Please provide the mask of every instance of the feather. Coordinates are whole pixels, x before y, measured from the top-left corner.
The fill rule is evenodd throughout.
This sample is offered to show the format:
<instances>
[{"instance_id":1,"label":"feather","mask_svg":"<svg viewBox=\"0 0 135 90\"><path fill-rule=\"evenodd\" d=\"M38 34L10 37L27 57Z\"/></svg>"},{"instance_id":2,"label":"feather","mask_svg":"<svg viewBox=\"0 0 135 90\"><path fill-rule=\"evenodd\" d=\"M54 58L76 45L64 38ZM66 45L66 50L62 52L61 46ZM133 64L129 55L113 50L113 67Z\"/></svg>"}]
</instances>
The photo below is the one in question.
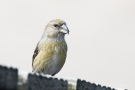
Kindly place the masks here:
<instances>
[{"instance_id":1,"label":"feather","mask_svg":"<svg viewBox=\"0 0 135 90\"><path fill-rule=\"evenodd\" d=\"M38 43L33 54L32 61L32 65L33 67L33 62L35 58L38 54L39 50L38 47Z\"/></svg>"}]
</instances>

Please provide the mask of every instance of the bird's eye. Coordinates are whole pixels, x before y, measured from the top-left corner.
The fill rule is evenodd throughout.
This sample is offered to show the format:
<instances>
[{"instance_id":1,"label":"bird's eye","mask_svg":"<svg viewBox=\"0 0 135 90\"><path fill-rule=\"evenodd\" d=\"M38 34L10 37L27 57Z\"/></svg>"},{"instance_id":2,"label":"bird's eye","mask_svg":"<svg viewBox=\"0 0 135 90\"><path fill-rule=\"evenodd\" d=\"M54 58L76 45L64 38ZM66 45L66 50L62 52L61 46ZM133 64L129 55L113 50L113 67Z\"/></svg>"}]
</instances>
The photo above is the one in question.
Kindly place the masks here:
<instances>
[{"instance_id":1,"label":"bird's eye","mask_svg":"<svg viewBox=\"0 0 135 90\"><path fill-rule=\"evenodd\" d=\"M55 24L54 23L54 27L57 27L59 25Z\"/></svg>"}]
</instances>

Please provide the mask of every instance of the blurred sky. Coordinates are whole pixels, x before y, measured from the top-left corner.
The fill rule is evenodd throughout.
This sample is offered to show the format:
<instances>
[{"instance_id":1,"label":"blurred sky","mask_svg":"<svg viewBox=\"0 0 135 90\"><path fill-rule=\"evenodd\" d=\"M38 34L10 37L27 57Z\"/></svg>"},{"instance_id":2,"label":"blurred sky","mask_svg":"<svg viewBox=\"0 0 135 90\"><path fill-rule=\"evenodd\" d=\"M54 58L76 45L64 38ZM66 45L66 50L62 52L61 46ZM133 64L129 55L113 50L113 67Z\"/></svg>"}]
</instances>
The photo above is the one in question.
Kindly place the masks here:
<instances>
[{"instance_id":1,"label":"blurred sky","mask_svg":"<svg viewBox=\"0 0 135 90\"><path fill-rule=\"evenodd\" d=\"M65 36L68 46L68 53L66 62L64 66L60 72L55 76L64 77L80 78L91 82L98 83L102 85L108 86L116 88L126 88L130 90L135 90L135 29L135 0L71 0L11 0L0 0L0 60L0 64L4 65L11 66L18 68L22 70L31 72L32 66L31 68L32 56L35 48L42 35L44 29L46 25L50 20L58 18L66 21L67 25L70 30L70 34Z\"/></svg>"}]
</instances>

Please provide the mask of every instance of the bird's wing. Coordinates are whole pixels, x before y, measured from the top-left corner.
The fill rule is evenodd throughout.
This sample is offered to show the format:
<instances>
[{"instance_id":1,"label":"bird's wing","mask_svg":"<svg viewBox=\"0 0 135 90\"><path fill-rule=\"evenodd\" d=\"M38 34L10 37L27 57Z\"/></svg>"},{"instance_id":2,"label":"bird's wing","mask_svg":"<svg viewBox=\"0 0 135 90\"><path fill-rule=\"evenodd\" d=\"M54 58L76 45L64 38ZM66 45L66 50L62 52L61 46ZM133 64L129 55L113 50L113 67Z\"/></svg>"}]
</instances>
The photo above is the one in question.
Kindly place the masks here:
<instances>
[{"instance_id":1,"label":"bird's wing","mask_svg":"<svg viewBox=\"0 0 135 90\"><path fill-rule=\"evenodd\" d=\"M39 53L38 44L40 43L38 43L34 52L32 59L32 66L33 68L33 63L35 58L38 54Z\"/></svg>"}]
</instances>

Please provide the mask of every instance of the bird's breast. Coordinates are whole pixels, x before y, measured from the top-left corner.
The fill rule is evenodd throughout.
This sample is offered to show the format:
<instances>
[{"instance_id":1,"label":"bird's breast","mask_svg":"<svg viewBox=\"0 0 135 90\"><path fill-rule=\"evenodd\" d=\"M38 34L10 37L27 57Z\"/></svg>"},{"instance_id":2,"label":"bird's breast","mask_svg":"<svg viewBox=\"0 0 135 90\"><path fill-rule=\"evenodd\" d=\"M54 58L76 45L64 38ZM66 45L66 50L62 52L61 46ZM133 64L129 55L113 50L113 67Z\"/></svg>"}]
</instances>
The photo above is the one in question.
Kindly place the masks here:
<instances>
[{"instance_id":1,"label":"bird's breast","mask_svg":"<svg viewBox=\"0 0 135 90\"><path fill-rule=\"evenodd\" d=\"M67 50L67 46L66 42L44 42L40 47L40 53L38 57L40 57L39 60L36 60L42 63L40 63L43 69L45 74L50 74L57 73L63 66L65 62L66 58Z\"/></svg>"}]
</instances>

